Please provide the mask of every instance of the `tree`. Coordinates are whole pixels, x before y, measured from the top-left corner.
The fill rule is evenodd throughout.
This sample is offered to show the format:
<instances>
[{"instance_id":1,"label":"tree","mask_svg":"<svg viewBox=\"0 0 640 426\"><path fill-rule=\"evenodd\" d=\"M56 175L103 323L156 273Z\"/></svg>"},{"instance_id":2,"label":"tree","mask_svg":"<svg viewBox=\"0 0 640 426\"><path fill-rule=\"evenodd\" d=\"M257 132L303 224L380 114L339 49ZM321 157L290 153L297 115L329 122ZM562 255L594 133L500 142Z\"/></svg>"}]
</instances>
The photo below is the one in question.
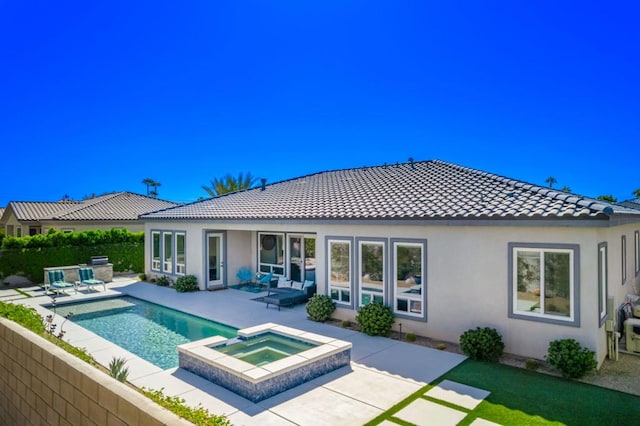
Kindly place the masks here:
<instances>
[{"instance_id":1,"label":"tree","mask_svg":"<svg viewBox=\"0 0 640 426\"><path fill-rule=\"evenodd\" d=\"M617 199L611 195L601 195L597 197L598 200L610 202L615 203L617 202Z\"/></svg>"},{"instance_id":2,"label":"tree","mask_svg":"<svg viewBox=\"0 0 640 426\"><path fill-rule=\"evenodd\" d=\"M241 172L236 179L230 173L219 179L215 178L211 181L211 185L207 186L203 185L202 188L212 197L249 188L255 184L257 180L257 178L248 173L244 176Z\"/></svg>"},{"instance_id":3,"label":"tree","mask_svg":"<svg viewBox=\"0 0 640 426\"><path fill-rule=\"evenodd\" d=\"M546 183L548 183L550 188L554 187L553 186L553 184L557 183L557 181L552 175L545 180Z\"/></svg>"},{"instance_id":4,"label":"tree","mask_svg":"<svg viewBox=\"0 0 640 426\"><path fill-rule=\"evenodd\" d=\"M640 188L637 189L633 191L632 190L632 194L637 198L640 198Z\"/></svg>"},{"instance_id":5,"label":"tree","mask_svg":"<svg viewBox=\"0 0 640 426\"><path fill-rule=\"evenodd\" d=\"M157 188L162 185L160 183L150 178L145 178L142 182L146 187L146 195L150 196L155 197L157 198L158 194Z\"/></svg>"},{"instance_id":6,"label":"tree","mask_svg":"<svg viewBox=\"0 0 640 426\"><path fill-rule=\"evenodd\" d=\"M565 185L562 189L561 187L561 191L564 192L568 193L572 193L572 191L570 187L566 186Z\"/></svg>"}]
</instances>

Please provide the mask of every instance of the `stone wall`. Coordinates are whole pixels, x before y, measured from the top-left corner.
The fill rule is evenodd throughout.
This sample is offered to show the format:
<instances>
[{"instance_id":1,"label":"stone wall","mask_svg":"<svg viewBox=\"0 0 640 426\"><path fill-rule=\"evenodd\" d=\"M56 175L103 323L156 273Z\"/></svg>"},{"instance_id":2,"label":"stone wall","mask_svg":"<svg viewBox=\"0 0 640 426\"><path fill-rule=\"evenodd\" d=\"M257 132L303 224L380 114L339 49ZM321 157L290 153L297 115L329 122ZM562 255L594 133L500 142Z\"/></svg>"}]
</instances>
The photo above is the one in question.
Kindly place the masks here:
<instances>
[{"instance_id":1,"label":"stone wall","mask_svg":"<svg viewBox=\"0 0 640 426\"><path fill-rule=\"evenodd\" d=\"M65 425L96 424L101 425L186 425L192 424L159 406L135 390L63 350L52 343L9 320L0 317L0 424L22 425L30 424Z\"/></svg>"}]
</instances>

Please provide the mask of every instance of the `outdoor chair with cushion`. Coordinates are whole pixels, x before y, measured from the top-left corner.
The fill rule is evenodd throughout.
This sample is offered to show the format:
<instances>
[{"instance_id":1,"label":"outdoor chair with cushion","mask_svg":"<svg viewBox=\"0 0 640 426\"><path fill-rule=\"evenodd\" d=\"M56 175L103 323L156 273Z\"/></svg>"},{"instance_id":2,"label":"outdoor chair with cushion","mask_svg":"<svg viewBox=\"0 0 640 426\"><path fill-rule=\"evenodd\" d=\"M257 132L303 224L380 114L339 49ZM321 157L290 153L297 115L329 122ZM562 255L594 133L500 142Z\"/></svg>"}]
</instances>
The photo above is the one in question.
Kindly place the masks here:
<instances>
[{"instance_id":1,"label":"outdoor chair with cushion","mask_svg":"<svg viewBox=\"0 0 640 426\"><path fill-rule=\"evenodd\" d=\"M95 276L94 271L92 267L86 267L82 268L79 268L78 274L79 276L79 281L76 282L76 286L84 286L88 289L92 289L96 286L102 285L105 292L106 290L106 286L104 281L96 279Z\"/></svg>"},{"instance_id":2,"label":"outdoor chair with cushion","mask_svg":"<svg viewBox=\"0 0 640 426\"><path fill-rule=\"evenodd\" d=\"M71 288L77 293L75 285L71 283L66 282L63 270L52 270L48 272L48 283L45 283L45 291L49 291L51 287L56 290L56 294L60 294L61 291L66 294L66 289Z\"/></svg>"},{"instance_id":3,"label":"outdoor chair with cushion","mask_svg":"<svg viewBox=\"0 0 640 426\"><path fill-rule=\"evenodd\" d=\"M267 286L269 288L273 287L277 285L277 278L273 277L274 273L272 272L267 274L259 273L257 274L256 279L258 284Z\"/></svg>"}]
</instances>

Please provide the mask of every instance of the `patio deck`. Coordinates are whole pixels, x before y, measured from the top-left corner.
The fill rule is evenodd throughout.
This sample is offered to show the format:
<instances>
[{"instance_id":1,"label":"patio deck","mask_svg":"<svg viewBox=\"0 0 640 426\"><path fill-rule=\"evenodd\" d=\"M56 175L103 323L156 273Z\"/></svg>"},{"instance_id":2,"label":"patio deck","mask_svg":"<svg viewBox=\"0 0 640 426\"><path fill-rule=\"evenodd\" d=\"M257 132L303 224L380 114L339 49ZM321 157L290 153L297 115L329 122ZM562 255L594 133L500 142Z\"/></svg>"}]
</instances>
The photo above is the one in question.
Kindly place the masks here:
<instances>
[{"instance_id":1,"label":"patio deck","mask_svg":"<svg viewBox=\"0 0 640 426\"><path fill-rule=\"evenodd\" d=\"M354 331L307 320L305 306L301 305L280 310L266 309L264 304L253 301L259 294L230 289L212 292L178 293L173 289L122 278L108 284L107 294L125 294L240 328L244 328L267 322L272 322L348 341L353 344L351 365L330 373L258 403L254 403L204 379L179 368L163 370L82 328L70 322L65 323L65 340L76 346L84 348L106 367L113 357L124 356L128 361L129 381L136 386L163 390L164 394L183 397L188 405L195 406L201 404L213 413L226 415L234 425L350 425L363 424L377 416L464 360L464 356L379 337L373 337ZM78 294L58 297L60 303L104 296L104 292L79 292ZM18 301L35 307L44 314L46 310L38 305L49 301L47 295Z\"/></svg>"}]
</instances>

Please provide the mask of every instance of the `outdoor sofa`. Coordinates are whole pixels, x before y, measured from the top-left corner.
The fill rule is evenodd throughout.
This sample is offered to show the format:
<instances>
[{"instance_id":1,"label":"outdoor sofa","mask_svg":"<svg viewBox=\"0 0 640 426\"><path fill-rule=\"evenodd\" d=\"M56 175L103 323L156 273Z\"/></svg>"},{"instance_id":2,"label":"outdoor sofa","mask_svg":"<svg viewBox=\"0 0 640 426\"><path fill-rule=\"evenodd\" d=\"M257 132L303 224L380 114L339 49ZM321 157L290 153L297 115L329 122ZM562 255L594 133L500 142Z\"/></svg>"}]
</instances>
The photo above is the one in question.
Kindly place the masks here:
<instances>
[{"instance_id":1,"label":"outdoor sofa","mask_svg":"<svg viewBox=\"0 0 640 426\"><path fill-rule=\"evenodd\" d=\"M281 306L293 306L302 303L306 303L316 292L317 288L315 282L306 280L304 283L293 281L281 281L278 282L277 287L270 287L268 290L268 295L263 299L268 309L270 304L277 306L279 311Z\"/></svg>"}]
</instances>

